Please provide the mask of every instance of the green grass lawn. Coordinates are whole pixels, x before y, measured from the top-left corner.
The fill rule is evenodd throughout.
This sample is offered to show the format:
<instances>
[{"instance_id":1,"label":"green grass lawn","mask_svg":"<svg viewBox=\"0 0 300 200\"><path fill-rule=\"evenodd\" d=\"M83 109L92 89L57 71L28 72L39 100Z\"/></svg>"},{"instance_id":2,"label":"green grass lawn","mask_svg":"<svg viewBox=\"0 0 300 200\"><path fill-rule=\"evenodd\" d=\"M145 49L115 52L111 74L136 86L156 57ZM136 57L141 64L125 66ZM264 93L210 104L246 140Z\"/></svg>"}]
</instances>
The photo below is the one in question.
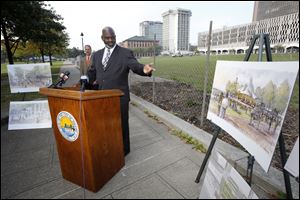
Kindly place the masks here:
<instances>
[{"instance_id":1,"label":"green grass lawn","mask_svg":"<svg viewBox=\"0 0 300 200\"><path fill-rule=\"evenodd\" d=\"M63 61L55 61L54 63L53 61L53 66L51 66L51 73L54 74L55 74L59 73L60 67L63 65ZM1 76L6 74L7 76L7 64L1 64ZM14 64L26 64L28 63L21 62L17 62ZM29 63L32 64L34 63Z\"/></svg>"},{"instance_id":2,"label":"green grass lawn","mask_svg":"<svg viewBox=\"0 0 300 200\"><path fill-rule=\"evenodd\" d=\"M163 56L159 56L155 58L155 67L157 70L152 74L155 76L175 80L179 82L186 83L192 85L202 91L204 87L206 55L202 55L200 56L191 56L177 57ZM208 73L208 82L207 89L210 94L212 86L214 75L215 68L217 60L222 60L243 61L245 56L246 55L211 55L210 58ZM273 54L272 58L274 62L279 61L299 61L299 54ZM298 75L296 83L294 87L291 103L292 108L299 109L299 77ZM140 62L145 64L148 63L153 63L154 61L153 57L149 57L140 59ZM257 55L250 55L250 61L257 61ZM266 61L266 57L263 55L263 61Z\"/></svg>"}]
</instances>

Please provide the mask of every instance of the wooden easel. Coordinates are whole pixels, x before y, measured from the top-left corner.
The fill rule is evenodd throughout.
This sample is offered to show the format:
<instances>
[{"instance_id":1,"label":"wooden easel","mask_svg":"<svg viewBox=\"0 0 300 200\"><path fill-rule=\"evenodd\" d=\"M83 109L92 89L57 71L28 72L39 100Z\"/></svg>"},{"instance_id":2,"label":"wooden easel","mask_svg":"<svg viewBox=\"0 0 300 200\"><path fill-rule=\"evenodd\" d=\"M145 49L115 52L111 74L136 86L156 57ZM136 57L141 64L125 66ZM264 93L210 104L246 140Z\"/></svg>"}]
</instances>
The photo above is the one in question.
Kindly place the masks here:
<instances>
[{"instance_id":1,"label":"wooden easel","mask_svg":"<svg viewBox=\"0 0 300 200\"><path fill-rule=\"evenodd\" d=\"M267 61L270 62L272 61L271 48L270 49L269 35L267 34L262 33L258 35L256 35L252 38L251 43L244 59L244 61L249 61L250 56L253 50L256 40L259 39L258 60L256 60L260 62L262 61L263 51L263 46L265 43L265 46ZM283 135L282 136L282 131L279 136L279 143L281 158L282 165L284 178L286 191L288 200L293 198L292 193L290 181L289 174L284 168L284 166L286 162L286 153ZM199 183L200 179L205 167L210 155L217 138L220 133L222 129L218 126L214 132L214 133L213 137L206 154L199 171L195 181L197 183ZM248 159L247 173L246 176L247 182L251 187L252 179L253 167L255 159L254 156L253 156L249 154Z\"/></svg>"}]
</instances>

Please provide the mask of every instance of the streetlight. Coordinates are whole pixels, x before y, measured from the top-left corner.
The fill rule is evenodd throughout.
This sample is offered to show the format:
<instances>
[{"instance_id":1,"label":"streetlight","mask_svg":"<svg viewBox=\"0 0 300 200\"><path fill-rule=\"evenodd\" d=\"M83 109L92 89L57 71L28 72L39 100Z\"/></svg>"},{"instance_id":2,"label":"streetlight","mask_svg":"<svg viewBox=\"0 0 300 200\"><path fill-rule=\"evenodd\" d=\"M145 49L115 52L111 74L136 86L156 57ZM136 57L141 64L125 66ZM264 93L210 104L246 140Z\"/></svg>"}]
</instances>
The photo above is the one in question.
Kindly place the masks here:
<instances>
[{"instance_id":1,"label":"streetlight","mask_svg":"<svg viewBox=\"0 0 300 200\"><path fill-rule=\"evenodd\" d=\"M82 37L82 49L84 53L84 47L83 38L84 34L81 32L80 36Z\"/></svg>"}]
</instances>

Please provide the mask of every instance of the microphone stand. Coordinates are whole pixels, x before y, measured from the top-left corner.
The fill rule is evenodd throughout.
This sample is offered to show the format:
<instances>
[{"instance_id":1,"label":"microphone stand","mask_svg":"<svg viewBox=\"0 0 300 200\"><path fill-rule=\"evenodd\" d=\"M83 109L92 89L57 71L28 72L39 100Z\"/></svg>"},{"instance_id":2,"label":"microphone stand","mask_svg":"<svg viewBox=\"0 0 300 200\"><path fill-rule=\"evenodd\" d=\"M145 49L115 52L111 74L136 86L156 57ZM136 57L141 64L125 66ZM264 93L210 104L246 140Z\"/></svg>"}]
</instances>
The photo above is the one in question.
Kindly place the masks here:
<instances>
[{"instance_id":1,"label":"microphone stand","mask_svg":"<svg viewBox=\"0 0 300 200\"><path fill-rule=\"evenodd\" d=\"M86 87L88 83L88 79L85 75L83 76L82 76L80 80L81 86L80 91L83 92L84 92Z\"/></svg>"},{"instance_id":2,"label":"microphone stand","mask_svg":"<svg viewBox=\"0 0 300 200\"><path fill-rule=\"evenodd\" d=\"M48 88L53 88L57 89L59 85L60 88L61 87L63 83L64 84L66 81L66 79L67 81L69 77L67 76L70 74L67 70L66 72L61 74L60 76L60 80L55 84L51 84Z\"/></svg>"}]
</instances>

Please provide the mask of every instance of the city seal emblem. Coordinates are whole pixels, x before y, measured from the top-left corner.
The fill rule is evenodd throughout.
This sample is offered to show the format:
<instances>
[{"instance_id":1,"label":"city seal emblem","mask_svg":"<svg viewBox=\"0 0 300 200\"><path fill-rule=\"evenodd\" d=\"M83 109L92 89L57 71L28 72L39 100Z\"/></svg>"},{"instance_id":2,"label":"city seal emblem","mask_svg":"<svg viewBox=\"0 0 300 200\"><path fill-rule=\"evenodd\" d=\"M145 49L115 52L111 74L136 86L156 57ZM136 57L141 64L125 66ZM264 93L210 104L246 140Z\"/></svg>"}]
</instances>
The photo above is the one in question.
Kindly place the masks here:
<instances>
[{"instance_id":1,"label":"city seal emblem","mask_svg":"<svg viewBox=\"0 0 300 200\"><path fill-rule=\"evenodd\" d=\"M61 111L57 116L57 125L60 132L63 137L67 140L71 142L75 141L78 138L79 134L79 130L78 125L75 119L70 113L65 111Z\"/></svg>"}]
</instances>

